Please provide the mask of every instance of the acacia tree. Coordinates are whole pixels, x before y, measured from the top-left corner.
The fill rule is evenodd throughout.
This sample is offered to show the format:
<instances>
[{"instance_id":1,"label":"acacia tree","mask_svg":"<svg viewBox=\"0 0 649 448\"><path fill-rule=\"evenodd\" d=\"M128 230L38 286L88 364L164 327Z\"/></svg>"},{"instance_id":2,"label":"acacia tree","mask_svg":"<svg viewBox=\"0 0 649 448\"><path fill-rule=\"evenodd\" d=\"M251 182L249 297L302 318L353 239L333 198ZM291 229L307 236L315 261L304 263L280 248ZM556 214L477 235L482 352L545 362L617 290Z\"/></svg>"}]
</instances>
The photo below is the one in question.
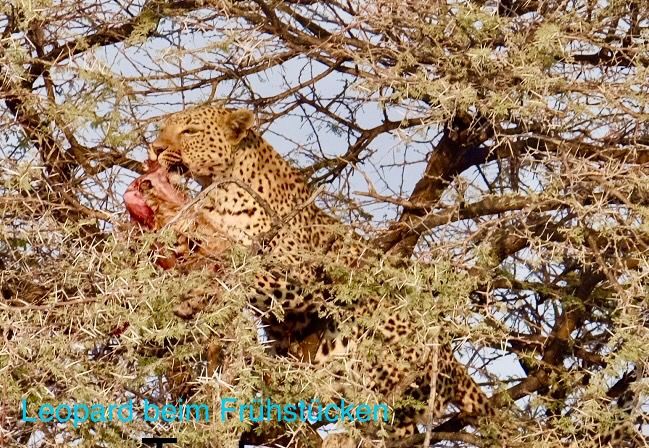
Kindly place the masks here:
<instances>
[{"instance_id":1,"label":"acacia tree","mask_svg":"<svg viewBox=\"0 0 649 448\"><path fill-rule=\"evenodd\" d=\"M77 428L20 423L20 402L115 402L129 396L164 401L171 386L190 380L194 399L213 402L226 393L249 398L261 389L285 398L304 390L324 398L328 378L303 365L271 357L258 340L254 319L244 309L245 287L230 289L217 306L190 322L180 322L170 311L187 290L215 282L205 272L161 273L148 257L149 239L134 239L124 216L121 194L141 167L158 118L186 107L215 101L255 111L260 129L281 153L297 163L314 186L321 186L318 204L353 227L386 254L412 260L427 273L427 285L445 291L433 306L437 322L453 322L457 354L483 384L503 417L493 428L477 430L453 413L421 435L397 443L404 447L427 443L449 446L556 446L605 444L604 433L626 422L625 445L641 447L646 436L648 333L647 329L649 113L649 6L641 0L599 2L514 0L437 2L423 0L309 1L21 1L0 5L1 186L0 313L2 321L0 435L3 446L43 446L76 439L138 445L136 435L171 432L195 446L228 446L250 427L238 422L160 425L107 423ZM203 365L204 344L216 334L232 342L221 374ZM316 440L309 425L281 428L277 443L288 445L303 437ZM360 297L372 281L360 272L350 291ZM256 262L239 253L231 259L234 267ZM228 278L245 286L244 270L233 270ZM416 281L413 269L402 269L403 281ZM251 432L244 440L261 440ZM181 379L172 381L179 366Z\"/></svg>"}]
</instances>

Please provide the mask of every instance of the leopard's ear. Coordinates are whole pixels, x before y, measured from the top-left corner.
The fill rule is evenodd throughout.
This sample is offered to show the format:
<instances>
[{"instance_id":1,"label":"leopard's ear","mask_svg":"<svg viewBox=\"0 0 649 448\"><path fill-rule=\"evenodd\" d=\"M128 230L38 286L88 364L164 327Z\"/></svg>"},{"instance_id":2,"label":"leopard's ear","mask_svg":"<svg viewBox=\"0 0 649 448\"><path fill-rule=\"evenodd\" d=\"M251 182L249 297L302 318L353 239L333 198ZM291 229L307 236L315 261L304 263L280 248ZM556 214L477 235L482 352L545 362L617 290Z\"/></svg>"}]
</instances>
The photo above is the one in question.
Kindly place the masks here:
<instances>
[{"instance_id":1,"label":"leopard's ear","mask_svg":"<svg viewBox=\"0 0 649 448\"><path fill-rule=\"evenodd\" d=\"M253 126L254 120L254 115L250 110L239 109L231 112L227 115L225 119L229 134L229 136L235 143L239 143L247 134L248 130Z\"/></svg>"}]
</instances>

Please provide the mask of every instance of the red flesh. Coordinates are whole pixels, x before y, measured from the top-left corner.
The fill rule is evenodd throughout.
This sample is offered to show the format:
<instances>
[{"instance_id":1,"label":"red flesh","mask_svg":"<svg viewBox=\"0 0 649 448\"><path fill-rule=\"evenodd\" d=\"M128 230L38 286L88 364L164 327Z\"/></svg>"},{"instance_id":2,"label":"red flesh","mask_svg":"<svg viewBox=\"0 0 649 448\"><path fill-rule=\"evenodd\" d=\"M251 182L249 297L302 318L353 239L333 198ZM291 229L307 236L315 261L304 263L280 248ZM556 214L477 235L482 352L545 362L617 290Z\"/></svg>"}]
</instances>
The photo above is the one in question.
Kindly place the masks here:
<instances>
[{"instance_id":1,"label":"red flesh","mask_svg":"<svg viewBox=\"0 0 649 448\"><path fill-rule=\"evenodd\" d=\"M147 163L147 172L136 179L129 185L124 195L124 199L125 205L133 221L137 222L150 230L155 229L156 224L155 219L155 212L152 207L148 204L145 196L142 190L143 182L148 181L152 186L147 192L156 196L160 201L169 203L176 206L181 206L188 200L185 196L174 188L169 179L167 171L163 169L158 162L149 160Z\"/></svg>"}]
</instances>

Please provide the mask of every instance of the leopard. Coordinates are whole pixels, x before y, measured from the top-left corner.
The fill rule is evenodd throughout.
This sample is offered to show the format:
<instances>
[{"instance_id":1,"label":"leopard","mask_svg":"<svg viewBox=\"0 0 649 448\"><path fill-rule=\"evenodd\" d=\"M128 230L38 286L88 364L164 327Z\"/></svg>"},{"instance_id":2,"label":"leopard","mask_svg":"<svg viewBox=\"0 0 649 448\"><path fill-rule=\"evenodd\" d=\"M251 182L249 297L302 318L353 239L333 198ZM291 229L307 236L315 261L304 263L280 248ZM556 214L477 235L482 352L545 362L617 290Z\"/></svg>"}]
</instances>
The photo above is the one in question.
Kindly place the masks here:
<instances>
[{"instance_id":1,"label":"leopard","mask_svg":"<svg viewBox=\"0 0 649 448\"><path fill-rule=\"evenodd\" d=\"M255 309L266 311L278 303L285 314L284 324L279 325L273 315L266 315L264 323L271 339L279 342L274 348L285 353L291 342L323 325L316 312L315 292L304 292L299 283L311 283L318 275L318 269L303 254L314 254L313 248L321 248L320 255L336 253L352 266L361 256L364 249L359 245L349 244L341 251L346 239L339 236L339 222L310 201L310 191L299 172L282 158L271 146L256 133L251 131L253 114L245 110L230 111L217 108L199 108L192 112L173 115L165 120L158 136L150 146L150 157L171 171L175 168L185 169L202 183L219 182L202 203L198 215L204 228L208 228L210 232L228 235L232 244L247 246L261 243L268 262L278 266L291 266L283 271L276 268L263 271L257 277L251 304ZM300 282L293 282L286 273L290 271L292 277L300 278ZM276 233L272 238L261 238L275 229ZM184 318L192 315L194 309L183 312ZM201 150L206 146L214 148L213 153ZM294 213L296 205L301 208L299 213Z\"/></svg>"},{"instance_id":2,"label":"leopard","mask_svg":"<svg viewBox=\"0 0 649 448\"><path fill-rule=\"evenodd\" d=\"M286 354L295 340L303 343L302 359L320 367L354 353L360 340L371 331L388 349L390 359L403 362L372 361L366 368L369 372L368 387L380 394L404 395L425 404L431 394L431 384L435 384L436 399L433 414L437 419L449 403L456 405L464 415L489 416L495 413L487 397L454 355L450 342L439 343L439 349L402 347L399 341L407 338L411 331L407 318L396 312L377 328L368 329L361 316L373 314L380 298L370 297L342 306L351 323L351 332L341 333L335 321L321 315L322 307L337 302L331 287L332 280L319 260L333 260L351 270L380 255L347 224L325 212L314 201L312 189L302 172L267 142L255 128L254 112L244 109L232 109L217 105L204 105L171 114L163 121L156 139L150 144L149 157L169 170L181 172L207 186L200 204L204 235L212 231L227 235L236 244L256 248L273 262L256 274L248 304L262 316L270 338L278 342L278 354ZM415 434L428 411L410 406L396 411L390 437L401 437ZM277 306L283 311L283 320L268 311Z\"/></svg>"}]
</instances>

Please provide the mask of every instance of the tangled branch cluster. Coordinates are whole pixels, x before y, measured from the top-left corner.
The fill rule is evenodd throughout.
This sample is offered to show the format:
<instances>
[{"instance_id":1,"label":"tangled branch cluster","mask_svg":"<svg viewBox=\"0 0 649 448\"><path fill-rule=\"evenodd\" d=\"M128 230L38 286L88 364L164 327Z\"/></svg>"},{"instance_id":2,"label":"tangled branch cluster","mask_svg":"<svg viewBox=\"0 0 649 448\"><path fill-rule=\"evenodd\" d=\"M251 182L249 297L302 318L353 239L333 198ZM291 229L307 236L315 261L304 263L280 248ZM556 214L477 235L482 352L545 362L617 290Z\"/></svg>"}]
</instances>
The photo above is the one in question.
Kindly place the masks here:
<instances>
[{"instance_id":1,"label":"tangled branch cluster","mask_svg":"<svg viewBox=\"0 0 649 448\"><path fill-rule=\"evenodd\" d=\"M153 238L136 236L126 221L121 198L126 187L139 172L159 117L189 106L214 101L254 110L267 139L323 190L318 204L351 225L387 254L415 260L424 270L441 264L448 296L435 305L437 324L452 325L459 357L492 393L492 402L515 423L477 432L458 415L439 423L427 441L436 446L487 446L495 440L506 446L582 446L626 421L639 436L624 443L638 447L647 433L649 194L649 6L641 0L599 2L544 0L404 1L254 0L34 1L0 5L0 337L0 446L47 446L79 440L137 447L138 435L169 431L194 444L233 443L244 429L240 423L153 426L109 424L78 428L20 423L20 400L114 402L129 396L163 401L186 385L196 399L215 402L225 392L244 399L267 387L280 399L307 392L323 399L330 397L328 372L270 357L258 340L255 319L243 307L247 277L260 260L235 251L222 281L230 287L217 306L189 322L179 321L171 311L187 292L215 280L210 272L161 272L149 256ZM215 336L228 342L226 372L213 372L204 353ZM384 275L417 285L421 278L406 269ZM371 275L364 284L345 283L349 295L372 287ZM296 439L314 434L307 425L291 428ZM402 446L424 443L424 434Z\"/></svg>"}]
</instances>

